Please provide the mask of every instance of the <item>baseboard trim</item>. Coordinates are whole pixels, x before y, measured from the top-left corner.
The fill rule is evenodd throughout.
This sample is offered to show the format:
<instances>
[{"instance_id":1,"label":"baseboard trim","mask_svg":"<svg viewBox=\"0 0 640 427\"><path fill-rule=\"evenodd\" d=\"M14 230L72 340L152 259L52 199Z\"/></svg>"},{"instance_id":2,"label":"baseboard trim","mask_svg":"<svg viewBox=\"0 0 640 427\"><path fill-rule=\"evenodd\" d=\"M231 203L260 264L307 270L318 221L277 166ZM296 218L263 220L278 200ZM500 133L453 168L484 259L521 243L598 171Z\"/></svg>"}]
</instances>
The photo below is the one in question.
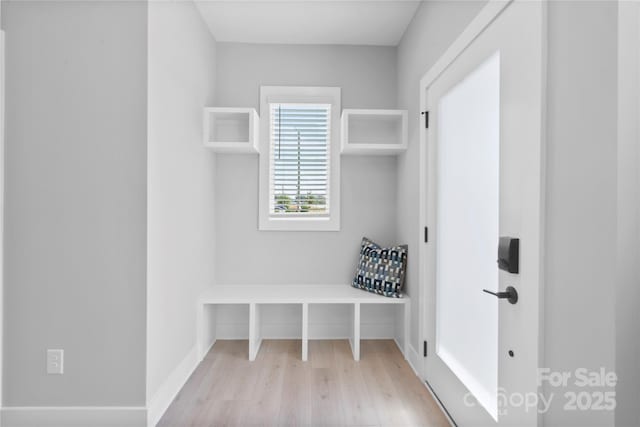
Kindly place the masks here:
<instances>
[{"instance_id":1,"label":"baseboard trim","mask_svg":"<svg viewBox=\"0 0 640 427\"><path fill-rule=\"evenodd\" d=\"M409 364L413 370L416 376L422 379L421 371L416 367L422 365L420 355L410 343L408 346L409 352L408 356L406 354L406 359Z\"/></svg>"},{"instance_id":2,"label":"baseboard trim","mask_svg":"<svg viewBox=\"0 0 640 427\"><path fill-rule=\"evenodd\" d=\"M180 363L166 379L150 400L147 408L147 427L155 427L186 382L197 367L200 362L198 357L197 346L194 346ZM215 342L215 340L206 350L204 354L207 354Z\"/></svg>"},{"instance_id":3,"label":"baseboard trim","mask_svg":"<svg viewBox=\"0 0 640 427\"><path fill-rule=\"evenodd\" d=\"M451 427L457 427L457 425L446 408L444 406L427 381L421 379L421 381L437 404L438 406L445 416Z\"/></svg>"},{"instance_id":4,"label":"baseboard trim","mask_svg":"<svg viewBox=\"0 0 640 427\"><path fill-rule=\"evenodd\" d=\"M145 407L3 407L1 411L2 427L124 427L140 427L146 425L147 412Z\"/></svg>"},{"instance_id":5,"label":"baseboard trim","mask_svg":"<svg viewBox=\"0 0 640 427\"><path fill-rule=\"evenodd\" d=\"M405 360L408 360L403 347L398 341L397 338L393 338L393 340L396 345L403 356Z\"/></svg>"},{"instance_id":6,"label":"baseboard trim","mask_svg":"<svg viewBox=\"0 0 640 427\"><path fill-rule=\"evenodd\" d=\"M326 322L324 323L312 322L309 325L309 337L315 339L342 339L349 338L352 333L348 325L340 322ZM261 334L264 339L301 339L302 333L301 323L282 322L278 323L269 322L261 324ZM243 323L237 322L221 323L216 323L216 338L226 340L248 339L249 326L248 322ZM365 322L361 324L361 339L393 339L397 336L394 325L382 323Z\"/></svg>"},{"instance_id":7,"label":"baseboard trim","mask_svg":"<svg viewBox=\"0 0 640 427\"><path fill-rule=\"evenodd\" d=\"M456 427L456 424L438 397L427 382L424 379L420 372L416 368L417 365L420 365L420 358L419 354L411 344L408 345L410 355L406 359L408 363L413 370L415 374L428 391L438 406L445 416L451 427Z\"/></svg>"}]
</instances>

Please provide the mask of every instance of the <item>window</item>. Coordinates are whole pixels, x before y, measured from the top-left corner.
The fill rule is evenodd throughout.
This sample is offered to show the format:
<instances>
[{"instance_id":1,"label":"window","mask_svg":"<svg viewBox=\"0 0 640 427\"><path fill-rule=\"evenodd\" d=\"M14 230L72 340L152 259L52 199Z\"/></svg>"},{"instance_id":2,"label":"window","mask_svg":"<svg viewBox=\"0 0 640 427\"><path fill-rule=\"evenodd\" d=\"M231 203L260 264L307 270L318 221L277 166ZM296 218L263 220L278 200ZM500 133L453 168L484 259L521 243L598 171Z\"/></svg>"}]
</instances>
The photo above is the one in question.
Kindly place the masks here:
<instances>
[{"instance_id":1,"label":"window","mask_svg":"<svg viewBox=\"0 0 640 427\"><path fill-rule=\"evenodd\" d=\"M328 196L329 192L329 168L330 124L331 104L288 104L270 103L271 134L270 214L286 217L295 215L314 216L325 216L329 214Z\"/></svg>"},{"instance_id":2,"label":"window","mask_svg":"<svg viewBox=\"0 0 640 427\"><path fill-rule=\"evenodd\" d=\"M337 126L340 109L340 88L261 87L260 170L260 230L302 231L339 231L339 134Z\"/></svg>"}]
</instances>

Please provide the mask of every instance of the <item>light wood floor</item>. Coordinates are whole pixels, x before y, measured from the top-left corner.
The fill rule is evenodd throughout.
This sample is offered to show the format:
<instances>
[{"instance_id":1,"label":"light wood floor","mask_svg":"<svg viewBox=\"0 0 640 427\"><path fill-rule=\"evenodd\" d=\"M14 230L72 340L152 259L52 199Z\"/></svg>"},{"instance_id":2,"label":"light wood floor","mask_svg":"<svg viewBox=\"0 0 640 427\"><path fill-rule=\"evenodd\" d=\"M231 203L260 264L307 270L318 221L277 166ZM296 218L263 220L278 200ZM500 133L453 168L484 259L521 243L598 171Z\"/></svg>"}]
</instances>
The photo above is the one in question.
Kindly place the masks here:
<instances>
[{"instance_id":1,"label":"light wood floor","mask_svg":"<svg viewBox=\"0 0 640 427\"><path fill-rule=\"evenodd\" d=\"M253 362L247 360L247 341L218 341L184 386L159 423L158 427L248 426L448 426L446 419L431 396L404 359L393 341L383 340L362 340L361 345L361 362L354 362L348 340L309 341L309 362L300 361L300 340L271 340L263 342L257 359Z\"/></svg>"}]
</instances>

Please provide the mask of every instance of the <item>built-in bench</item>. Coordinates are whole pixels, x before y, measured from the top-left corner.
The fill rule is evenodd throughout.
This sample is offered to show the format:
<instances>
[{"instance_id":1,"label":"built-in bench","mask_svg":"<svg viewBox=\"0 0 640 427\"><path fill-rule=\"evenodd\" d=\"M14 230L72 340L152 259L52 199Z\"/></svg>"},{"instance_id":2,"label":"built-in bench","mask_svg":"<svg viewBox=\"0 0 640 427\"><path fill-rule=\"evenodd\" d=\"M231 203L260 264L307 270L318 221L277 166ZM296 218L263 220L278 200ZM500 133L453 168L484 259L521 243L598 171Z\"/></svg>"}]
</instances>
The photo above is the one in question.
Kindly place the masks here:
<instances>
[{"instance_id":1,"label":"built-in bench","mask_svg":"<svg viewBox=\"0 0 640 427\"><path fill-rule=\"evenodd\" d=\"M272 304L300 304L302 309L302 344L301 355L303 362L308 359L309 323L309 306L313 304L347 304L351 307L350 326L351 333L349 339L354 359L360 360L360 314L362 304L394 304L402 311L402 344L398 344L402 352L407 356L410 301L407 297L401 298L390 298L359 290L348 285L227 285L213 287L199 298L197 309L197 329L198 355L202 361L209 347L215 342L215 316L207 319L206 310L218 305L245 304L249 305L249 360L255 360L262 341L260 316L261 306Z\"/></svg>"}]
</instances>

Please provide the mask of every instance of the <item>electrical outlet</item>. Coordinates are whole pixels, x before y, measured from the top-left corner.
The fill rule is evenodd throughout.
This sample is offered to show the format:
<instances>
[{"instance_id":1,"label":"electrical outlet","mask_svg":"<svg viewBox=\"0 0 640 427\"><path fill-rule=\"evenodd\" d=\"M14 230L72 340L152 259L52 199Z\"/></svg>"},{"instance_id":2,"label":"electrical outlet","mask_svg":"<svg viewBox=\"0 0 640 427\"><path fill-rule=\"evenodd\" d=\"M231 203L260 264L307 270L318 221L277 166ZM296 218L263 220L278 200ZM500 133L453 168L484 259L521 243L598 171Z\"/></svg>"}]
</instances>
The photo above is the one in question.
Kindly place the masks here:
<instances>
[{"instance_id":1,"label":"electrical outlet","mask_svg":"<svg viewBox=\"0 0 640 427\"><path fill-rule=\"evenodd\" d=\"M64 350L60 349L47 349L47 374L56 374L61 375L64 371Z\"/></svg>"}]
</instances>

